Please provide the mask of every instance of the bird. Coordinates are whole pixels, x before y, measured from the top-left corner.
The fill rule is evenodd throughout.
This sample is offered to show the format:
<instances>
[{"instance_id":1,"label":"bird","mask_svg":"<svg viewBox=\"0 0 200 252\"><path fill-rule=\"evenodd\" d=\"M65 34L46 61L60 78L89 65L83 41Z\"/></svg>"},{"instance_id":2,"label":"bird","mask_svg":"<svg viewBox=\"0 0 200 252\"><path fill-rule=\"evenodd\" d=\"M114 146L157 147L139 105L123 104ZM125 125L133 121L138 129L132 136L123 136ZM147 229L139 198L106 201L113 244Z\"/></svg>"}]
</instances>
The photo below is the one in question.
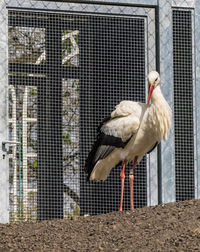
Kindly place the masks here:
<instances>
[{"instance_id":1,"label":"bird","mask_svg":"<svg viewBox=\"0 0 200 252\"><path fill-rule=\"evenodd\" d=\"M172 111L162 93L160 85L160 74L156 71L152 71L147 75L148 91L148 96L146 104L128 100L121 101L115 108L113 112L103 120L97 129L97 137L87 158L85 164L85 171L87 175L87 179L90 181L105 181L113 168L117 165L122 162L122 169L120 174L121 182L121 195L119 212L123 210L123 198L125 174L126 165L130 162L133 162L129 172L130 194L130 200L131 210L134 211L133 198L133 192L134 170L145 154L149 154L162 140L166 140L170 132L172 117Z\"/></svg>"}]
</instances>

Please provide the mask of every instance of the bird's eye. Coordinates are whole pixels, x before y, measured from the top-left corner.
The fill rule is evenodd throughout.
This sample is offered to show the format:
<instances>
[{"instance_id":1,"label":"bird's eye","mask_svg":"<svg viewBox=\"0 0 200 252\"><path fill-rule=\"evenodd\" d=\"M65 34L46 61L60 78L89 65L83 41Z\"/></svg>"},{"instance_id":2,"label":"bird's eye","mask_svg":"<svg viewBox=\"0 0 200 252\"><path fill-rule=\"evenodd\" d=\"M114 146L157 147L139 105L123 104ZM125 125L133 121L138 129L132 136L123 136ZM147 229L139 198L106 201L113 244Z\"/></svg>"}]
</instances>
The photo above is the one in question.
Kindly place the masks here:
<instances>
[{"instance_id":1,"label":"bird's eye","mask_svg":"<svg viewBox=\"0 0 200 252\"><path fill-rule=\"evenodd\" d=\"M158 80L158 76L155 80L156 82Z\"/></svg>"}]
</instances>

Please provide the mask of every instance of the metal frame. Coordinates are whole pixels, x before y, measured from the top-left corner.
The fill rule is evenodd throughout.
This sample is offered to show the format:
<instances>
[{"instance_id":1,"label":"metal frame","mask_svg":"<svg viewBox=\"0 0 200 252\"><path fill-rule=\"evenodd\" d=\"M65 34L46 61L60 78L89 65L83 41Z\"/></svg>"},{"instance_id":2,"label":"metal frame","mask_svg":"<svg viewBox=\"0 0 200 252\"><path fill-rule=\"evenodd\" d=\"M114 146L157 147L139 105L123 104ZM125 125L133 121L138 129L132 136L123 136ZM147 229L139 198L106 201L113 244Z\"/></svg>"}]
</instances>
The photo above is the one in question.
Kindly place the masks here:
<instances>
[{"instance_id":1,"label":"metal frame","mask_svg":"<svg viewBox=\"0 0 200 252\"><path fill-rule=\"evenodd\" d=\"M195 0L172 0L172 7L183 8L194 8Z\"/></svg>"},{"instance_id":2,"label":"metal frame","mask_svg":"<svg viewBox=\"0 0 200 252\"><path fill-rule=\"evenodd\" d=\"M9 222L9 172L7 168L8 166L8 157L6 151L6 146L4 147L2 146L2 142L7 140L8 133L7 129L8 124L7 107L8 79L8 67L7 69L8 61L8 55L7 44L8 46L7 37L7 12L5 3L1 1L0 4L0 32L1 36L0 45L0 97L1 101L0 112L0 117L1 121L0 126L0 139L1 139L0 143L1 147L0 154L0 174L1 172L0 181L0 200L1 204L0 211L0 222L5 223Z\"/></svg>"},{"instance_id":3,"label":"metal frame","mask_svg":"<svg viewBox=\"0 0 200 252\"><path fill-rule=\"evenodd\" d=\"M160 47L159 60L160 64L159 69L161 75L162 85L162 90L165 97L173 111L173 71L172 67L173 59L172 36L172 14L171 1L159 0L159 37L160 41L159 45ZM174 155L174 135L173 122L170 134L166 142L161 143L160 152L161 150L160 157L161 157L160 164L160 187L161 191L159 197L159 203L164 203L171 202L175 201L175 171L174 166L175 168Z\"/></svg>"},{"instance_id":4,"label":"metal frame","mask_svg":"<svg viewBox=\"0 0 200 252\"><path fill-rule=\"evenodd\" d=\"M196 92L197 88L196 83L196 70L195 72L196 65L195 54L196 56L195 49L195 12L193 7L191 10L192 14L192 52L193 70L193 95L194 93L193 102L193 109L194 127L193 129L194 133L194 171L195 179L194 177L195 183L195 198L198 198L198 166L197 157L198 159L197 150L197 126L196 128L197 120L197 99ZM194 7L194 5L192 6Z\"/></svg>"},{"instance_id":5,"label":"metal frame","mask_svg":"<svg viewBox=\"0 0 200 252\"><path fill-rule=\"evenodd\" d=\"M76 4L76 12L73 12L74 13L78 14L78 10L84 9L84 12L81 12L81 15L84 15L84 13L94 15L94 13L100 15L110 15L119 16L123 15L124 18L132 16L137 17L143 17L146 22L146 29L148 26L148 35L145 36L148 42L148 48L146 48L146 58L148 63L146 67L148 66L147 72L155 69L156 64L155 57L155 10L152 8L146 8L132 7L130 8L126 6L122 7L116 6L109 6L99 5L92 5L90 6L86 5L88 12L82 5ZM147 177L148 183L150 190L147 189L147 205L157 204L157 187L156 183L157 179L156 177L157 171L157 160L156 162L157 156L156 151L148 158L147 165L147 171L149 171ZM73 10L75 4L70 4L69 10L71 13ZM62 11L67 10L64 8L67 4L63 4L59 10ZM16 9L12 1L12 8L9 4L9 9ZM18 66L10 64L12 70L12 67L16 68ZM34 6L32 11L38 11ZM29 66L24 66L29 72ZM33 71L38 69L34 66L34 69L31 70ZM149 165L151 161L151 169ZM150 170L152 171L150 175ZM30 11L30 9L26 11Z\"/></svg>"},{"instance_id":6,"label":"metal frame","mask_svg":"<svg viewBox=\"0 0 200 252\"><path fill-rule=\"evenodd\" d=\"M118 5L130 6L134 6L139 7L137 6L143 7L145 6L150 7L157 6L157 0L143 0L145 1L139 0L118 0L116 3L116 0L97 0L73 1L64 2L61 0L60 2L58 1L38 1L30 0L26 1L22 0L4 0L7 6L11 7L24 8L32 8L41 9L41 10L45 8L49 10L67 10L71 9L73 11L77 11L77 5L83 6L89 4L94 5L100 4L107 5L120 6ZM87 7L85 7L85 12L87 9Z\"/></svg>"},{"instance_id":7,"label":"metal frame","mask_svg":"<svg viewBox=\"0 0 200 252\"><path fill-rule=\"evenodd\" d=\"M195 96L196 104L195 115L196 121L195 125L196 139L195 143L196 147L196 158L195 156L196 169L195 174L196 172L196 197L200 199L200 98L199 100L200 92L200 84L199 86L200 80L200 63L199 65L200 59L200 47L196 46L194 49L194 61L195 66L194 64L195 73L194 71L195 79L195 86L194 84L195 92ZM200 22L200 6L199 2L195 1L194 10L194 41L195 45L198 45L200 40L200 28L199 30Z\"/></svg>"}]
</instances>

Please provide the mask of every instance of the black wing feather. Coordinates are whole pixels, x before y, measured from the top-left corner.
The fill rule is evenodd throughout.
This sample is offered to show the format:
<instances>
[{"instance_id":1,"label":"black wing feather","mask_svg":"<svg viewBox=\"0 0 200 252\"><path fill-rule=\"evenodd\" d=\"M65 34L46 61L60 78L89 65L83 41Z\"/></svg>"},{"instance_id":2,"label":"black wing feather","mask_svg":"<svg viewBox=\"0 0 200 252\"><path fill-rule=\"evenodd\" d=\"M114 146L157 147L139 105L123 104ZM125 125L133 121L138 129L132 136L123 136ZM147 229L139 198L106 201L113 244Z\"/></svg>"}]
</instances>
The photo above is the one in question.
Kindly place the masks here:
<instances>
[{"instance_id":1,"label":"black wing feather","mask_svg":"<svg viewBox=\"0 0 200 252\"><path fill-rule=\"evenodd\" d=\"M116 148L124 148L130 139L129 139L125 142L123 142L121 138L109 135L104 134L106 133L101 132L101 128L105 122L109 121L112 118L109 116L102 121L97 130L98 133L97 138L89 154L85 164L85 171L88 175L88 180L89 178L95 165L100 159L104 159L105 158Z\"/></svg>"},{"instance_id":2,"label":"black wing feather","mask_svg":"<svg viewBox=\"0 0 200 252\"><path fill-rule=\"evenodd\" d=\"M150 153L157 147L158 143L157 141L151 150L146 153L148 154Z\"/></svg>"},{"instance_id":3,"label":"black wing feather","mask_svg":"<svg viewBox=\"0 0 200 252\"><path fill-rule=\"evenodd\" d=\"M98 127L97 130L98 134L101 130L101 126L102 127L104 123L108 122L111 118L111 116L106 116L108 117L104 118Z\"/></svg>"},{"instance_id":4,"label":"black wing feather","mask_svg":"<svg viewBox=\"0 0 200 252\"><path fill-rule=\"evenodd\" d=\"M94 160L93 160L95 164L98 160L106 158L115 148L114 146L104 145L100 145L102 146L99 146L95 154Z\"/></svg>"}]
</instances>

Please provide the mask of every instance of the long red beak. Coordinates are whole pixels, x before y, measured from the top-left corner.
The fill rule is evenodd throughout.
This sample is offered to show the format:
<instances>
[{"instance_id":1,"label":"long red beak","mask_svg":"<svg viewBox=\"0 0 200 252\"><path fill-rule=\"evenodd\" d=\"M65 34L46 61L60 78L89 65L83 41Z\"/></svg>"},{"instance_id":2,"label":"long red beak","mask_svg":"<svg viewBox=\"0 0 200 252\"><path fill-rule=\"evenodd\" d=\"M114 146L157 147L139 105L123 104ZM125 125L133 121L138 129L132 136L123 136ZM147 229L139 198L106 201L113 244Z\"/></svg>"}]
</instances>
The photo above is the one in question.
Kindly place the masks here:
<instances>
[{"instance_id":1,"label":"long red beak","mask_svg":"<svg viewBox=\"0 0 200 252\"><path fill-rule=\"evenodd\" d=\"M149 90L148 97L146 105L146 110L148 108L151 97L152 93L154 89L154 87L151 83L149 86Z\"/></svg>"}]
</instances>

